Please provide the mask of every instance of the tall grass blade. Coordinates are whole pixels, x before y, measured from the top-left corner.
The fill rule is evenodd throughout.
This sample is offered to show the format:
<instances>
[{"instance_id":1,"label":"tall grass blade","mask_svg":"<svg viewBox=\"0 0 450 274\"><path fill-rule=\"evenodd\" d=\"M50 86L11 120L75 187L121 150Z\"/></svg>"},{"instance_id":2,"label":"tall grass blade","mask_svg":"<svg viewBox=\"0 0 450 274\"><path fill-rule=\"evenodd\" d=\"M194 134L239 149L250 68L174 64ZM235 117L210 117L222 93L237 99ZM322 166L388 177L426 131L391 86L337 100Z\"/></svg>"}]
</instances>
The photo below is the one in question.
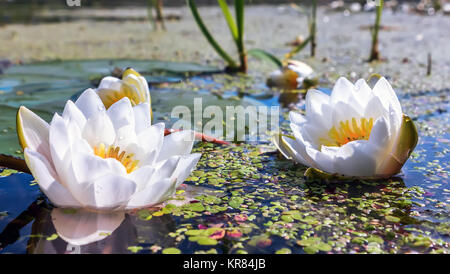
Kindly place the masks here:
<instances>
[{"instance_id":1,"label":"tall grass blade","mask_svg":"<svg viewBox=\"0 0 450 274\"><path fill-rule=\"evenodd\" d=\"M235 3L236 19L237 24L238 36L236 42L239 54L240 62L240 70L245 72L246 70L247 72L247 57L244 46L244 8L245 4L244 0L235 0L234 5Z\"/></svg>"},{"instance_id":2,"label":"tall grass blade","mask_svg":"<svg viewBox=\"0 0 450 274\"><path fill-rule=\"evenodd\" d=\"M378 35L380 26L382 10L383 10L384 1L382 0L376 0L380 2L378 2L376 8L376 17L373 31L372 32L372 42L371 53L369 59L369 61L379 60L380 56L378 48Z\"/></svg>"},{"instance_id":3,"label":"tall grass blade","mask_svg":"<svg viewBox=\"0 0 450 274\"><path fill-rule=\"evenodd\" d=\"M270 53L265 51L261 49L251 49L247 51L247 54L259 59L267 61L275 65L279 68L282 68L283 65L281 60L280 60L275 56Z\"/></svg>"},{"instance_id":4,"label":"tall grass blade","mask_svg":"<svg viewBox=\"0 0 450 274\"><path fill-rule=\"evenodd\" d=\"M310 50L311 57L314 57L315 55L316 43L316 22L317 4L317 0L313 0L312 13L311 17L310 32L311 43Z\"/></svg>"},{"instance_id":5,"label":"tall grass blade","mask_svg":"<svg viewBox=\"0 0 450 274\"><path fill-rule=\"evenodd\" d=\"M156 22L154 16L153 17L154 0L147 0L147 14L148 18L152 25L154 31L156 28Z\"/></svg>"},{"instance_id":6,"label":"tall grass blade","mask_svg":"<svg viewBox=\"0 0 450 274\"><path fill-rule=\"evenodd\" d=\"M232 16L227 3L226 0L217 0L222 10L222 12L226 20L232 35L235 41L237 41L238 37L238 30L235 22Z\"/></svg>"},{"instance_id":7,"label":"tall grass blade","mask_svg":"<svg viewBox=\"0 0 450 274\"><path fill-rule=\"evenodd\" d=\"M239 51L243 51L244 47L243 45L244 27L244 0L235 0L236 19L237 23L238 37L237 42L238 40L238 47Z\"/></svg>"},{"instance_id":8,"label":"tall grass blade","mask_svg":"<svg viewBox=\"0 0 450 274\"><path fill-rule=\"evenodd\" d=\"M187 3L190 8L194 18L201 31L205 37L211 45L222 58L227 62L230 67L237 67L235 62L233 60L220 46L215 40L210 33L204 23L199 14L194 0L187 0Z\"/></svg>"}]
</instances>

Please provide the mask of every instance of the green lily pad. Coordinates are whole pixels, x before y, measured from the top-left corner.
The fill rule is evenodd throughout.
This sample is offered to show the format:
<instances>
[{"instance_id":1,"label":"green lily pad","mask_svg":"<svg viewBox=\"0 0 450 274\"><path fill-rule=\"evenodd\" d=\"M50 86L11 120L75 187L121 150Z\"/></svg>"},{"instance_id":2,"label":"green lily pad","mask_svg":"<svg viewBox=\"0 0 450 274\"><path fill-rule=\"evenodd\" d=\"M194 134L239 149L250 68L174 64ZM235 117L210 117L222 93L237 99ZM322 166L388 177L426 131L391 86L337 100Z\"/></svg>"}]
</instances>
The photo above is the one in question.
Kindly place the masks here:
<instances>
[{"instance_id":1,"label":"green lily pad","mask_svg":"<svg viewBox=\"0 0 450 274\"><path fill-rule=\"evenodd\" d=\"M166 248L162 250L162 253L165 254L181 254L181 250L177 249L179 248L175 248L171 247L173 248Z\"/></svg>"}]
</instances>

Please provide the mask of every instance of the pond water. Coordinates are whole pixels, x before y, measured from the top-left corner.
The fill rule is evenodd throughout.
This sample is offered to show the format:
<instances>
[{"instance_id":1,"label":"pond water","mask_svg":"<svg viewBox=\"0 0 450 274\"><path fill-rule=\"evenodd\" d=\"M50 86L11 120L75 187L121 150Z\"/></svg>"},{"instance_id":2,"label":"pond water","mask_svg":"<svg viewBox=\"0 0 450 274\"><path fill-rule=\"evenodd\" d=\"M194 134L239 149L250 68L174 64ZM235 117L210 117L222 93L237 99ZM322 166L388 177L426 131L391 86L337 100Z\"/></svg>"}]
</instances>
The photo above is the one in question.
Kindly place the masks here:
<instances>
[{"instance_id":1,"label":"pond water","mask_svg":"<svg viewBox=\"0 0 450 274\"><path fill-rule=\"evenodd\" d=\"M448 215L450 190L448 186L450 135L445 127L449 121L448 90L432 92L399 93L400 100L406 112L415 120L419 128L419 143L411 157L397 176L387 180L369 181L333 182L304 178L305 167L282 158L268 141L251 142L228 146L197 142L193 151L202 153L202 157L196 169L173 199L158 208L143 209L138 211L101 214L79 210L54 208L41 191L31 175L0 168L0 253L258 253L449 253L450 220ZM86 88L96 86L101 76L110 74L114 68L131 66L144 73L150 83L155 122L164 121L169 128L175 120L169 116L175 105L185 105L192 109L194 97L202 97L204 105L281 106L281 130L288 132L287 112L291 109L304 109L303 95L282 93L269 89L254 77L232 76L212 73L217 69L193 64L167 63L131 60L113 61L92 61L50 62L8 68L0 78L0 153L22 157L15 133L15 114L19 105L26 105L49 121L53 112L62 110L65 100L74 98ZM331 87L324 79L321 89L327 91Z\"/></svg>"}]
</instances>

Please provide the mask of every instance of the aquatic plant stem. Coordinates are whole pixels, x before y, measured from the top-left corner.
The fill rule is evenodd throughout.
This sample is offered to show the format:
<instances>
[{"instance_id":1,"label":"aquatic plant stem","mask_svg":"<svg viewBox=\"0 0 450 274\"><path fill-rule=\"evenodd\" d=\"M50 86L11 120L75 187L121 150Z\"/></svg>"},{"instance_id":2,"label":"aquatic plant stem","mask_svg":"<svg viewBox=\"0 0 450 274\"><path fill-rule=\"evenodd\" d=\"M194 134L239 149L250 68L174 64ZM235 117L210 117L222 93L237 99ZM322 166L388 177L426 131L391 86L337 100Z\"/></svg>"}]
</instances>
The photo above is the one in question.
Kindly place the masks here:
<instances>
[{"instance_id":1,"label":"aquatic plant stem","mask_svg":"<svg viewBox=\"0 0 450 274\"><path fill-rule=\"evenodd\" d=\"M236 42L239 54L240 64L240 71L245 72L246 72L248 67L247 60L247 55L245 50L244 41L244 9L245 5L244 0L235 0L236 21L237 23L237 37Z\"/></svg>"},{"instance_id":2,"label":"aquatic plant stem","mask_svg":"<svg viewBox=\"0 0 450 274\"><path fill-rule=\"evenodd\" d=\"M155 20L153 16L153 12L154 0L147 0L148 6L147 11L147 15L150 22L154 31L157 28Z\"/></svg>"},{"instance_id":3,"label":"aquatic plant stem","mask_svg":"<svg viewBox=\"0 0 450 274\"><path fill-rule=\"evenodd\" d=\"M312 12L312 16L310 26L310 35L311 41L310 53L311 57L315 57L316 47L316 22L317 4L317 0L313 0Z\"/></svg>"},{"instance_id":4,"label":"aquatic plant stem","mask_svg":"<svg viewBox=\"0 0 450 274\"><path fill-rule=\"evenodd\" d=\"M195 136L195 139L201 141L205 142L209 142L217 144L230 145L230 143L226 141L221 140L214 137L209 136L198 132L194 132ZM166 136L172 133L177 132L182 130L168 129L166 128L164 131L164 135Z\"/></svg>"},{"instance_id":5,"label":"aquatic plant stem","mask_svg":"<svg viewBox=\"0 0 450 274\"><path fill-rule=\"evenodd\" d=\"M377 0L379 1L379 5L377 5L376 10L376 16L374 28L372 32L372 42L371 53L369 58L369 62L377 60L380 60L380 56L378 48L378 36L380 25L382 12L384 3L382 2L385 0Z\"/></svg>"},{"instance_id":6,"label":"aquatic plant stem","mask_svg":"<svg viewBox=\"0 0 450 274\"><path fill-rule=\"evenodd\" d=\"M31 173L26 164L25 160L8 155L2 154L0 154L0 167L3 167L16 170L27 173Z\"/></svg>"},{"instance_id":7,"label":"aquatic plant stem","mask_svg":"<svg viewBox=\"0 0 450 274\"><path fill-rule=\"evenodd\" d=\"M156 6L156 19L158 23L160 23L162 30L166 30L165 24L164 21L162 7L163 9L163 0L155 0L157 1Z\"/></svg>"}]
</instances>

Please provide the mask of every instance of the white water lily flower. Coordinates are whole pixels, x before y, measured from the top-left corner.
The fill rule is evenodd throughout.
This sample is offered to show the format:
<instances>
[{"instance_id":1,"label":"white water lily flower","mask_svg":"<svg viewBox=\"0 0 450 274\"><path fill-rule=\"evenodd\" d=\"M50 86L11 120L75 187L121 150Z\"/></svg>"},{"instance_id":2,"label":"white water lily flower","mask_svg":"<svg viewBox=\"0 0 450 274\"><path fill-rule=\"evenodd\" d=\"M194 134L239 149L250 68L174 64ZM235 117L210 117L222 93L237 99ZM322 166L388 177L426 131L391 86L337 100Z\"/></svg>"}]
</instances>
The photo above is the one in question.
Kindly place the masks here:
<instances>
[{"instance_id":1,"label":"white water lily flower","mask_svg":"<svg viewBox=\"0 0 450 274\"><path fill-rule=\"evenodd\" d=\"M86 89L75 103L68 101L61 116L55 113L50 125L24 106L20 107L17 117L17 130L20 143L24 149L26 162L41 189L56 206L62 207L85 208L101 211L118 210L125 210L150 206L160 203L173 195L177 187L187 178L198 162L201 154L190 154L194 140L194 133L190 131L175 132L164 138L164 123L152 125L148 102L134 105L128 97L122 98L106 109L100 98L93 89Z\"/></svg>"},{"instance_id":2,"label":"white water lily flower","mask_svg":"<svg viewBox=\"0 0 450 274\"><path fill-rule=\"evenodd\" d=\"M398 173L417 143L418 135L414 124L410 118L403 113L398 99L393 89L385 78L380 78L372 90L362 78L354 84L342 77L336 83L330 95L317 90L309 90L306 96L306 116L290 111L290 117L291 127L294 137L290 138L285 136L273 138L274 143L284 156L302 164L331 174L355 177L368 177L373 178L388 177Z\"/></svg>"},{"instance_id":3,"label":"white water lily flower","mask_svg":"<svg viewBox=\"0 0 450 274\"><path fill-rule=\"evenodd\" d=\"M295 89L299 87L307 77L308 77L313 73L313 69L305 63L299 61L293 60L288 60L287 65L282 68L271 73L267 82L268 86L278 87L284 89Z\"/></svg>"}]
</instances>

